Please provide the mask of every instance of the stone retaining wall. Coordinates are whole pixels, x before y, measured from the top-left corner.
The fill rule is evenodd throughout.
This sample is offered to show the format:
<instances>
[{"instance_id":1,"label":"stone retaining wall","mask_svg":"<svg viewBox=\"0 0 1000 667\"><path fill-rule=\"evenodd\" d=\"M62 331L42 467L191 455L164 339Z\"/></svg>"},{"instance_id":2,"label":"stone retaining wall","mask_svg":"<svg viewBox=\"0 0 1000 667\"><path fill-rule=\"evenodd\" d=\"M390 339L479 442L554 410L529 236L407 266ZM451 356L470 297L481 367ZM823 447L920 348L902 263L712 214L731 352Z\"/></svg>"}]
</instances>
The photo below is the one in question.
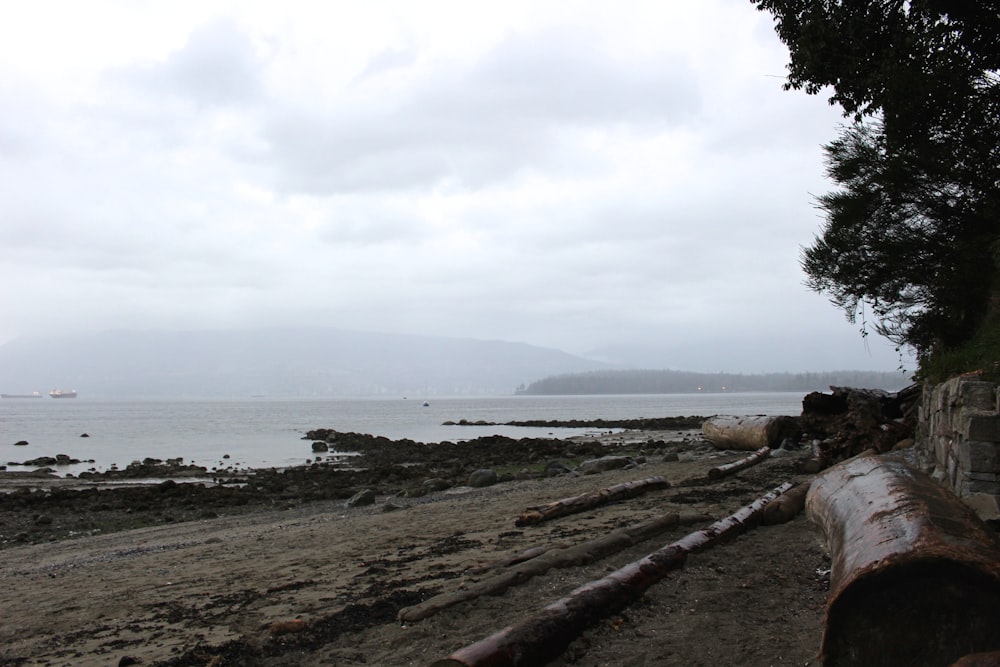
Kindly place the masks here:
<instances>
[{"instance_id":1,"label":"stone retaining wall","mask_svg":"<svg viewBox=\"0 0 1000 667\"><path fill-rule=\"evenodd\" d=\"M925 389L918 423L917 444L921 463L936 479L950 488L985 520L1000 520L1000 388L997 384L983 381L974 376L953 378L947 382Z\"/></svg>"}]
</instances>

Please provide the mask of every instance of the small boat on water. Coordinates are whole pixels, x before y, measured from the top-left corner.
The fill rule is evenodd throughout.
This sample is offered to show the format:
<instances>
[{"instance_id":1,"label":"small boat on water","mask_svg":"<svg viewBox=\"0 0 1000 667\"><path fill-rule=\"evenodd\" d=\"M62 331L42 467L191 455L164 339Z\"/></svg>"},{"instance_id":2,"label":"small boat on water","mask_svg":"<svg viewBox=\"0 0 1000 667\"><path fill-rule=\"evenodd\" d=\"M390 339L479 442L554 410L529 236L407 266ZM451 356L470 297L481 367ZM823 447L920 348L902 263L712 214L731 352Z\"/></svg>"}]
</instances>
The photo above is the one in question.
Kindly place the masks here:
<instances>
[{"instance_id":1,"label":"small boat on water","mask_svg":"<svg viewBox=\"0 0 1000 667\"><path fill-rule=\"evenodd\" d=\"M36 391L29 394L0 394L0 398L6 399L23 398L42 398L42 394Z\"/></svg>"},{"instance_id":2,"label":"small boat on water","mask_svg":"<svg viewBox=\"0 0 1000 667\"><path fill-rule=\"evenodd\" d=\"M49 396L52 398L76 398L77 394L76 390L67 390L55 389L49 392Z\"/></svg>"}]
</instances>

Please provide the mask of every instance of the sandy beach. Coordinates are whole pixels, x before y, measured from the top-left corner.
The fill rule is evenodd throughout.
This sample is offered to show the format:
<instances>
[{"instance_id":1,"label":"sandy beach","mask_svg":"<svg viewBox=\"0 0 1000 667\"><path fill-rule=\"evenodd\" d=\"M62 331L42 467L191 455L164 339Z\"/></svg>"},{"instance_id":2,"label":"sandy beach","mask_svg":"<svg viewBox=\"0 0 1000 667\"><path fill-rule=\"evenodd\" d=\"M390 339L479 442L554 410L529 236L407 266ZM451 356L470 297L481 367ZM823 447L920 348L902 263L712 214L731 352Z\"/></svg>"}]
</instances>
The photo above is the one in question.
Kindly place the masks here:
<instances>
[{"instance_id":1,"label":"sandy beach","mask_svg":"<svg viewBox=\"0 0 1000 667\"><path fill-rule=\"evenodd\" d=\"M458 486L419 498L379 496L373 505L348 509L342 500L321 500L146 527L33 544L10 544L0 551L4 585L0 610L0 663L7 665L426 665L527 616L574 589L712 522L676 527L617 553L580 566L553 569L505 591L457 604L416 622L399 621L399 611L440 594L467 588L505 568L482 568L540 546L569 547L669 512L699 512L718 520L783 482L807 479L796 471L799 454L785 452L724 480L681 485L742 454L716 452L688 434L664 433L668 446L645 452L650 433L616 435L607 445L641 458L638 466L598 474L508 481L484 488ZM827 558L817 533L801 515L784 525L756 528L730 542L691 556L686 565L647 591L637 603L585 630L552 665L816 665L825 595ZM671 487L536 525L517 527L514 520L526 508L652 475L666 477Z\"/></svg>"}]
</instances>

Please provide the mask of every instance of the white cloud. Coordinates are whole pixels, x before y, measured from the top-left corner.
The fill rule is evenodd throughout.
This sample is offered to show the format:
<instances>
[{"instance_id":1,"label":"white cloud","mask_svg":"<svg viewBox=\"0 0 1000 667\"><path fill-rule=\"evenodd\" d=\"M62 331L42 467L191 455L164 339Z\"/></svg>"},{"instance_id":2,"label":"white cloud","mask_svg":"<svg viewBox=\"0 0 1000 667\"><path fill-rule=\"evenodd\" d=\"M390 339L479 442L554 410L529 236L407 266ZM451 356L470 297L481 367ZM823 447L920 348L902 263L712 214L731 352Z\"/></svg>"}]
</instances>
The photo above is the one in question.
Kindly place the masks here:
<instances>
[{"instance_id":1,"label":"white cloud","mask_svg":"<svg viewBox=\"0 0 1000 667\"><path fill-rule=\"evenodd\" d=\"M780 90L786 54L771 30L771 20L746 3L584 2L580 3L236 2L121 3L18 3L0 29L0 282L18 287L0 292L0 340L42 329L141 327L206 328L284 323L517 340L582 352L594 349L649 349L650 363L709 370L895 367L894 354L866 353L856 330L822 298L804 290L797 255L820 226L810 196L825 191L820 144L834 137L839 115L822 100ZM793 351L796 341L823 341L809 358Z\"/></svg>"}]
</instances>

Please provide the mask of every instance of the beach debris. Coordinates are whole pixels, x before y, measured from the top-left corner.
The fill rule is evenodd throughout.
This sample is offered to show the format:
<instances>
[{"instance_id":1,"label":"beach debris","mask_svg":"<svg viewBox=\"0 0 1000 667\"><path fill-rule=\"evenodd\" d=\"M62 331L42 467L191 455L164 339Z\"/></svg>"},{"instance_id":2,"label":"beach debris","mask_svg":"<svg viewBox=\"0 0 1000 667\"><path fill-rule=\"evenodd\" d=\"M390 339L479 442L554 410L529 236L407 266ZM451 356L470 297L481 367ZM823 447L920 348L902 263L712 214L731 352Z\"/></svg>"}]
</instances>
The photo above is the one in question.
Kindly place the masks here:
<instances>
[{"instance_id":1,"label":"beach debris","mask_svg":"<svg viewBox=\"0 0 1000 667\"><path fill-rule=\"evenodd\" d=\"M668 488L670 483L660 475L643 479L630 481L614 485L600 490L566 498L543 505L526 508L515 521L515 526L525 526L580 512L613 502L638 496L650 491Z\"/></svg>"},{"instance_id":2,"label":"beach debris","mask_svg":"<svg viewBox=\"0 0 1000 667\"><path fill-rule=\"evenodd\" d=\"M464 584L458 590L441 594L415 605L401 609L396 616L402 622L413 622L421 620L456 604L483 596L501 594L512 586L524 583L553 569L587 564L639 543L674 527L708 520L705 515L693 513L668 513L633 526L619 529L595 539L571 546L556 545L551 548L540 548L519 554L512 567L486 579Z\"/></svg>"},{"instance_id":3,"label":"beach debris","mask_svg":"<svg viewBox=\"0 0 1000 667\"><path fill-rule=\"evenodd\" d=\"M813 444L813 454L822 469L873 448L878 454L890 451L900 442L914 436L921 393L921 385L915 384L894 393L873 389L863 389L847 387L831 387L831 393L813 392L804 397L800 421L803 433Z\"/></svg>"},{"instance_id":4,"label":"beach debris","mask_svg":"<svg viewBox=\"0 0 1000 667\"><path fill-rule=\"evenodd\" d=\"M733 462L713 467L708 470L707 475L708 479L715 480L735 473L759 463L768 457L772 451L770 447L764 446L747 456Z\"/></svg>"},{"instance_id":5,"label":"beach debris","mask_svg":"<svg viewBox=\"0 0 1000 667\"><path fill-rule=\"evenodd\" d=\"M994 533L950 491L903 461L889 456L861 455L830 468L814 479L806 499L807 516L824 532L832 558L829 593L820 655L824 665L885 665L889 667L918 664L947 665L969 653L1000 649L1000 546Z\"/></svg>"},{"instance_id":6,"label":"beach debris","mask_svg":"<svg viewBox=\"0 0 1000 667\"><path fill-rule=\"evenodd\" d=\"M683 567L688 554L700 551L752 528L758 523L765 507L793 486L785 483L729 516L722 519L613 572L602 579L585 584L535 614L488 637L458 650L446 658L433 663L431 667L515 667L544 664L558 656L586 628L623 609L672 571Z\"/></svg>"},{"instance_id":7,"label":"beach debris","mask_svg":"<svg viewBox=\"0 0 1000 667\"><path fill-rule=\"evenodd\" d=\"M732 416L724 415L709 418L702 423L702 433L717 449L732 449L752 451L765 447L778 447L785 438L798 439L801 429L798 418L789 416Z\"/></svg>"}]
</instances>

